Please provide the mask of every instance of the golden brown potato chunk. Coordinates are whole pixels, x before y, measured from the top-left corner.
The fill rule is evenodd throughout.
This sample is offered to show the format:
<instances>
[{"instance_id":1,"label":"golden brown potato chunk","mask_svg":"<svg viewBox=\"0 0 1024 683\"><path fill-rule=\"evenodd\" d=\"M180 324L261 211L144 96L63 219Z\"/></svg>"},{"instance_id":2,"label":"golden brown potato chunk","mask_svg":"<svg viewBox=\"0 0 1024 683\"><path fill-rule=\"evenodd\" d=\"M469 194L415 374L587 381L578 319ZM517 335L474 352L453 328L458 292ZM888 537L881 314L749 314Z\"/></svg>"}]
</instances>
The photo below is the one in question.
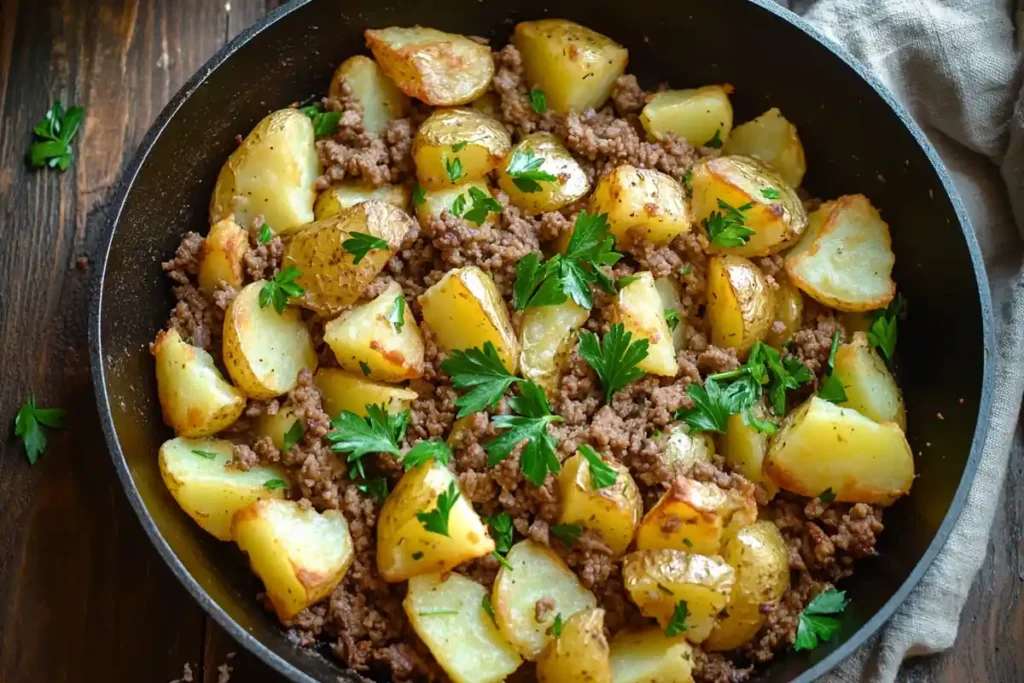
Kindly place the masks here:
<instances>
[{"instance_id":1,"label":"golden brown potato chunk","mask_svg":"<svg viewBox=\"0 0 1024 683\"><path fill-rule=\"evenodd\" d=\"M626 331L632 333L633 340L647 339L649 344L647 357L636 366L648 373L671 377L678 373L678 364L672 335L669 329L661 299L656 288L653 276L647 271L635 274L636 279L620 289L616 300L614 316L615 320L623 324Z\"/></svg>"},{"instance_id":2,"label":"golden brown potato chunk","mask_svg":"<svg viewBox=\"0 0 1024 683\"><path fill-rule=\"evenodd\" d=\"M735 128L722 149L724 155L739 155L758 158L772 165L789 185L799 188L806 170L804 150L795 126L783 117L778 108L772 108L760 116Z\"/></svg>"},{"instance_id":3,"label":"golden brown potato chunk","mask_svg":"<svg viewBox=\"0 0 1024 683\"><path fill-rule=\"evenodd\" d=\"M345 210L363 202L373 199L382 201L404 210L408 209L411 196L410 190L406 186L398 185L384 185L377 187L370 186L357 181L344 181L339 184L328 188L319 195L314 206L315 220L319 221L342 214Z\"/></svg>"},{"instance_id":4,"label":"golden brown potato chunk","mask_svg":"<svg viewBox=\"0 0 1024 683\"><path fill-rule=\"evenodd\" d=\"M614 484L601 488L595 487L590 462L578 453L566 460L558 477L562 505L560 523L581 525L599 532L604 543L617 555L621 555L632 541L643 511L643 503L635 482L626 467L617 462L606 459L602 461L615 472Z\"/></svg>"},{"instance_id":5,"label":"golden brown potato chunk","mask_svg":"<svg viewBox=\"0 0 1024 683\"><path fill-rule=\"evenodd\" d=\"M736 349L739 355L745 355L754 344L768 333L774 321L774 301L771 289L759 268L746 258L732 255L726 255L709 258L707 276L707 310L713 344L720 347Z\"/></svg>"},{"instance_id":6,"label":"golden brown potato chunk","mask_svg":"<svg viewBox=\"0 0 1024 683\"><path fill-rule=\"evenodd\" d=\"M372 381L361 374L352 374L338 368L325 368L318 369L314 377L314 383L322 392L324 409L331 417L336 417L343 411L350 411L364 418L368 413L366 409L367 405L383 405L388 412L397 414L406 410L417 397L416 392L404 387Z\"/></svg>"},{"instance_id":7,"label":"golden brown potato chunk","mask_svg":"<svg viewBox=\"0 0 1024 683\"><path fill-rule=\"evenodd\" d=\"M537 680L541 683L561 683L566 682L589 683L612 683L609 645L604 633L604 610L596 608L580 611L565 621L561 635L546 646L536 661Z\"/></svg>"},{"instance_id":8,"label":"golden brown potato chunk","mask_svg":"<svg viewBox=\"0 0 1024 683\"><path fill-rule=\"evenodd\" d=\"M344 61L334 73L329 90L329 97L339 97L343 95L344 84L362 107L362 122L365 129L369 132L380 135L386 130L389 122L407 116L410 108L410 102L408 98L372 59L362 55L356 55Z\"/></svg>"},{"instance_id":9,"label":"golden brown potato chunk","mask_svg":"<svg viewBox=\"0 0 1024 683\"><path fill-rule=\"evenodd\" d=\"M437 109L419 126L413 144L413 155L420 184L426 188L436 189L482 178L500 164L511 147L511 136L500 122L471 108Z\"/></svg>"},{"instance_id":10,"label":"golden brown potato chunk","mask_svg":"<svg viewBox=\"0 0 1024 683\"><path fill-rule=\"evenodd\" d=\"M882 359L870 344L865 333L856 331L850 343L840 345L835 356L835 374L841 379L848 400L839 404L851 408L877 422L893 422L906 431L906 417L903 399L898 385Z\"/></svg>"},{"instance_id":11,"label":"golden brown potato chunk","mask_svg":"<svg viewBox=\"0 0 1024 683\"><path fill-rule=\"evenodd\" d=\"M753 497L734 489L725 490L713 483L704 483L681 476L675 479L670 489L644 517L637 534L637 548L641 550L664 548L681 550L709 555L718 554L724 537L732 530L750 524L757 518L757 504Z\"/></svg>"},{"instance_id":12,"label":"golden brown potato chunk","mask_svg":"<svg viewBox=\"0 0 1024 683\"><path fill-rule=\"evenodd\" d=\"M607 213L611 231L619 244L627 244L637 239L660 245L667 244L679 235L688 232L691 226L691 216L682 185L670 176L659 171L639 169L624 164L600 179L591 198L591 212L595 214Z\"/></svg>"},{"instance_id":13,"label":"golden brown potato chunk","mask_svg":"<svg viewBox=\"0 0 1024 683\"><path fill-rule=\"evenodd\" d=\"M203 244L198 276L198 286L207 296L211 296L221 281L238 290L244 282L243 259L249 245L248 233L234 222L233 218L227 218L212 226Z\"/></svg>"},{"instance_id":14,"label":"golden brown potato chunk","mask_svg":"<svg viewBox=\"0 0 1024 683\"><path fill-rule=\"evenodd\" d=\"M612 682L617 683L693 683L692 671L693 663L692 648L683 635L667 637L661 628L652 627L641 630L623 630L616 634L611 644Z\"/></svg>"},{"instance_id":15,"label":"golden brown potato chunk","mask_svg":"<svg viewBox=\"0 0 1024 683\"><path fill-rule=\"evenodd\" d=\"M655 94L643 109L640 119L649 136L655 139L664 139L671 134L683 138L693 146L717 146L729 139L733 123L733 112L729 97L732 87L727 85L712 85L693 89L663 91Z\"/></svg>"},{"instance_id":16,"label":"golden brown potato chunk","mask_svg":"<svg viewBox=\"0 0 1024 683\"><path fill-rule=\"evenodd\" d=\"M561 378L576 343L578 331L589 317L589 312L568 298L563 304L528 308L524 311L520 328L520 349L519 363L523 378L532 381L542 387L549 398L557 393Z\"/></svg>"},{"instance_id":17,"label":"golden brown potato chunk","mask_svg":"<svg viewBox=\"0 0 1024 683\"><path fill-rule=\"evenodd\" d=\"M583 169L557 136L550 133L540 132L524 137L520 143L513 148L499 167L498 174L498 184L509 197L512 204L531 214L557 210L585 196L590 189L590 183ZM526 183L509 174L509 170L525 164L536 164L536 158L541 161L535 170L554 176L555 180Z\"/></svg>"}]
</instances>

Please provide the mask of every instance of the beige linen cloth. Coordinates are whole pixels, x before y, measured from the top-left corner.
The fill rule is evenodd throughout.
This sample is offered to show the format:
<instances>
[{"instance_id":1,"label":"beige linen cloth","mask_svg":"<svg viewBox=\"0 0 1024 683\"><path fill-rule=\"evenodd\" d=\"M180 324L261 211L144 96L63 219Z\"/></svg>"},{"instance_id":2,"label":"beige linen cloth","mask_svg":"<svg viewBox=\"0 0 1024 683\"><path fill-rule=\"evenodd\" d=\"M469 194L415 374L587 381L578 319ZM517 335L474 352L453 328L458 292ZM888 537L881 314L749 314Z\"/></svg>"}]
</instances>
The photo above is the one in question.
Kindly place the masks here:
<instances>
[{"instance_id":1,"label":"beige linen cloth","mask_svg":"<svg viewBox=\"0 0 1024 683\"><path fill-rule=\"evenodd\" d=\"M896 96L919 123L944 160L969 213L985 259L996 319L997 352L995 393L989 430L980 465L964 510L947 543L928 573L884 629L824 679L830 683L887 683L896 680L905 658L937 652L952 647L967 594L985 558L994 511L1000 499L1024 388L1024 271L1022 265L1024 226L1024 108L1020 64L1022 37L1015 27L1024 24L1024 5L1010 0L777 0L797 13L864 63Z\"/></svg>"}]
</instances>

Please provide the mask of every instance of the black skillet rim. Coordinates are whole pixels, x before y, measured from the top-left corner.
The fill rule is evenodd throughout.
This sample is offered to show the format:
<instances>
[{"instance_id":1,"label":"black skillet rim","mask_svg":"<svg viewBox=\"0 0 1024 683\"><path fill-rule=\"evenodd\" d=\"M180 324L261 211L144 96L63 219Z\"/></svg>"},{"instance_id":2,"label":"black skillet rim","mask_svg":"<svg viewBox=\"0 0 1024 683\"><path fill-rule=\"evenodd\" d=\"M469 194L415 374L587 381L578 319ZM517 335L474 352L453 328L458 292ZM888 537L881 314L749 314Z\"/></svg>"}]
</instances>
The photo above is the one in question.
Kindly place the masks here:
<instances>
[{"instance_id":1,"label":"black skillet rim","mask_svg":"<svg viewBox=\"0 0 1024 683\"><path fill-rule=\"evenodd\" d=\"M105 243L92 287L89 327L90 352L94 389L104 433L114 466L131 505L151 542L176 577L205 611L238 642L272 669L297 683L317 683L313 679L273 652L228 616L193 578L160 533L145 506L131 476L113 424L107 391L101 340L101 303L107 263L115 231L139 170L170 119L211 73L225 62L244 44L280 19L314 0L294 0L272 12L242 32L222 48L195 73L164 108L146 135L121 178L112 206L113 212L108 222ZM932 165L955 211L970 255L978 290L982 321L984 366L978 416L970 453L956 492L941 525L919 563L900 587L880 609L844 643L827 657L801 674L793 683L810 683L831 670L874 635L904 601L929 568L944 545L961 512L980 460L989 421L993 396L995 346L993 313L987 277L980 250L964 206L943 163L923 132L893 95L850 54L795 14L769 0L747 0L807 34L844 63L873 88L912 135Z\"/></svg>"}]
</instances>

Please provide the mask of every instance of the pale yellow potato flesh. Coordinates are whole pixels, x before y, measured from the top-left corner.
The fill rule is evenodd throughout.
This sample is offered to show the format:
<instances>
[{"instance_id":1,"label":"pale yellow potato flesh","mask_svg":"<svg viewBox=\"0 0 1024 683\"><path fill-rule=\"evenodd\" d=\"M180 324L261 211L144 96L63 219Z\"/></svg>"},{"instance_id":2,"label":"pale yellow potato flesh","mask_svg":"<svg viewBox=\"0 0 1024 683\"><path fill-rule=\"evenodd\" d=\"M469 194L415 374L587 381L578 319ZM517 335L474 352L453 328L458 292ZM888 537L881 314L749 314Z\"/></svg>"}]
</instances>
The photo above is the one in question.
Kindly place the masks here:
<instances>
[{"instance_id":1,"label":"pale yellow potato flesh","mask_svg":"<svg viewBox=\"0 0 1024 683\"><path fill-rule=\"evenodd\" d=\"M711 85L693 89L667 90L654 94L641 112L640 121L650 137L659 140L674 135L684 139L695 147L706 146L717 138L719 144L728 140L733 126L733 109L728 96L732 89L730 85Z\"/></svg>"},{"instance_id":2,"label":"pale yellow potato flesh","mask_svg":"<svg viewBox=\"0 0 1024 683\"><path fill-rule=\"evenodd\" d=\"M221 281L237 289L241 288L244 280L243 258L249 246L248 233L230 217L222 220L212 226L203 243L197 279L199 288L206 296L211 296Z\"/></svg>"},{"instance_id":3,"label":"pale yellow potato flesh","mask_svg":"<svg viewBox=\"0 0 1024 683\"><path fill-rule=\"evenodd\" d=\"M891 422L879 424L850 408L844 408L814 396L788 415L771 441L764 465L764 472L781 488L804 496L815 497L830 488L838 501L888 504L910 491L914 477L913 454L899 425Z\"/></svg>"},{"instance_id":4,"label":"pale yellow potato flesh","mask_svg":"<svg viewBox=\"0 0 1024 683\"><path fill-rule=\"evenodd\" d=\"M511 135L499 121L472 108L436 109L418 128L414 139L412 152L419 181L423 187L431 189L443 188L462 182L482 179L488 173L498 167L511 147ZM457 158L461 167L461 174L453 183L445 164L454 164Z\"/></svg>"},{"instance_id":5,"label":"pale yellow potato flesh","mask_svg":"<svg viewBox=\"0 0 1024 683\"><path fill-rule=\"evenodd\" d=\"M272 398L286 393L296 386L299 372L304 368L314 372L317 368L318 360L308 329L301 319L298 308L288 307L280 315L270 303L264 309L259 306L259 295L266 281L260 280L245 286L232 301L225 314L223 333L223 358L225 366L236 385L251 398Z\"/></svg>"},{"instance_id":6,"label":"pale yellow potato flesh","mask_svg":"<svg viewBox=\"0 0 1024 683\"><path fill-rule=\"evenodd\" d=\"M261 415L255 426L255 433L261 437L268 437L276 448L281 451L284 447L285 434L293 427L295 423L300 421L295 412L295 406L287 404L279 408L277 412L272 415L268 413ZM305 424L302 429L305 430Z\"/></svg>"},{"instance_id":7,"label":"pale yellow potato flesh","mask_svg":"<svg viewBox=\"0 0 1024 683\"><path fill-rule=\"evenodd\" d=\"M599 532L603 541L616 556L623 554L632 541L643 511L643 502L635 482L625 466L610 459L604 459L605 463L614 469L617 475L615 483L608 487L598 489L593 486L590 463L581 454L571 456L565 461L558 476L558 484L561 495L561 509L559 523L580 525Z\"/></svg>"},{"instance_id":8,"label":"pale yellow potato flesh","mask_svg":"<svg viewBox=\"0 0 1024 683\"><path fill-rule=\"evenodd\" d=\"M379 135L385 132L390 121L402 118L408 115L411 103L409 99L371 58L361 55L355 55L344 61L337 69L332 78L328 93L329 97L341 97L344 93L344 85L348 86L350 93L362 107L362 122L365 129L369 132Z\"/></svg>"},{"instance_id":9,"label":"pale yellow potato flesh","mask_svg":"<svg viewBox=\"0 0 1024 683\"><path fill-rule=\"evenodd\" d=\"M467 211L472 208L473 202L469 190L474 188L494 198L492 190L487 184L486 179L480 179L438 189L425 189L422 203L415 208L416 215L422 225L427 225L432 219L439 218L444 211L454 214L453 206L456 200L460 195L464 197ZM497 213L491 211L479 226L472 222L466 221L472 227L493 226Z\"/></svg>"},{"instance_id":10,"label":"pale yellow potato flesh","mask_svg":"<svg viewBox=\"0 0 1024 683\"><path fill-rule=\"evenodd\" d=\"M211 199L210 212L211 226L232 215L238 224L247 228L259 215L280 235L290 234L313 219L314 183L320 173L320 165L316 151L313 125L309 117L297 109L284 109L273 112L260 121L232 154L220 171Z\"/></svg>"},{"instance_id":11,"label":"pale yellow potato flesh","mask_svg":"<svg viewBox=\"0 0 1024 683\"><path fill-rule=\"evenodd\" d=\"M345 517L339 510L327 510L320 514L313 508L303 509L297 501L265 499L251 504L236 513L233 519L231 530L238 547L247 554L250 566L263 583L268 597L278 617L283 620L290 619L309 606L329 595L345 575L354 557L353 544Z\"/></svg>"},{"instance_id":12,"label":"pale yellow potato flesh","mask_svg":"<svg viewBox=\"0 0 1024 683\"><path fill-rule=\"evenodd\" d=\"M732 467L752 482L762 485L771 498L777 493L777 488L773 481L763 473L763 463L768 449L769 435L744 422L742 412L729 416L725 434L719 435L719 452ZM760 403L754 405L758 419L768 419L767 412Z\"/></svg>"},{"instance_id":13,"label":"pale yellow potato flesh","mask_svg":"<svg viewBox=\"0 0 1024 683\"><path fill-rule=\"evenodd\" d=\"M724 155L739 155L757 158L773 166L787 183L793 187L799 187L806 171L806 164L804 150L795 125L786 120L778 108L772 108L756 118L735 127L722 149Z\"/></svg>"},{"instance_id":14,"label":"pale yellow potato flesh","mask_svg":"<svg viewBox=\"0 0 1024 683\"><path fill-rule=\"evenodd\" d=\"M467 498L460 493L448 515L448 536L427 530L416 514L436 509L439 496L456 481L452 472L432 460L407 471L387 498L381 511L377 531L377 567L383 579L392 583L406 580L414 576L450 570L463 562L488 554L495 549L494 541L490 538L486 526Z\"/></svg>"},{"instance_id":15,"label":"pale yellow potato flesh","mask_svg":"<svg viewBox=\"0 0 1024 683\"><path fill-rule=\"evenodd\" d=\"M590 183L583 169L557 136L545 131L525 136L508 154L498 168L498 185L509 197L512 204L531 214L555 211L576 201L586 195L590 189ZM515 179L507 172L513 158L518 153L522 155L531 153L542 162L537 170L555 176L556 181L538 181L539 191L525 192L515 184Z\"/></svg>"},{"instance_id":16,"label":"pale yellow potato flesh","mask_svg":"<svg viewBox=\"0 0 1024 683\"><path fill-rule=\"evenodd\" d=\"M563 621L580 611L597 607L595 596L584 587L574 573L554 551L531 540L525 540L514 544L505 557L512 569L503 566L499 571L492 589L492 602L498 627L507 639L525 659L533 662L554 637L551 631L556 615L560 614ZM542 599L550 600L551 608L541 621L537 620L536 602Z\"/></svg>"},{"instance_id":17,"label":"pale yellow potato flesh","mask_svg":"<svg viewBox=\"0 0 1024 683\"><path fill-rule=\"evenodd\" d=\"M600 178L590 201L592 214L607 214L611 232L619 244L628 244L635 240L641 240L660 245L668 244L676 237L691 230L692 218L684 188L677 180L659 171L648 169L638 169L629 165L622 165Z\"/></svg>"},{"instance_id":18,"label":"pale yellow potato flesh","mask_svg":"<svg viewBox=\"0 0 1024 683\"><path fill-rule=\"evenodd\" d=\"M232 541L231 524L234 514L257 500L284 497L287 487L269 489L264 484L275 479L288 480L283 471L276 467L255 466L245 471L233 465L233 442L210 438L194 439L179 437L165 442L160 447L158 459L161 477L175 501L200 527L221 541Z\"/></svg>"},{"instance_id":19,"label":"pale yellow potato flesh","mask_svg":"<svg viewBox=\"0 0 1024 683\"><path fill-rule=\"evenodd\" d=\"M535 21L522 22L516 25L511 41L521 54L527 82L532 87L540 88L545 92L548 108L556 113L580 112L588 108L599 109L608 99L617 78L624 72L628 59L628 51L608 37L573 22L561 19L544 19Z\"/></svg>"},{"instance_id":20,"label":"pale yellow potato flesh","mask_svg":"<svg viewBox=\"0 0 1024 683\"><path fill-rule=\"evenodd\" d=\"M711 462L716 451L714 440L706 432L690 433L685 424L679 424L672 428L666 436L666 443L661 457L662 461L670 471L677 473L687 473L697 464L703 462Z\"/></svg>"},{"instance_id":21,"label":"pale yellow potato flesh","mask_svg":"<svg viewBox=\"0 0 1024 683\"><path fill-rule=\"evenodd\" d=\"M364 184L358 181L343 181L339 184L334 185L323 191L318 197L314 205L315 220L319 221L339 215L347 209L369 200L379 200L404 210L408 209L411 196L411 191L404 185L383 185L376 187Z\"/></svg>"},{"instance_id":22,"label":"pale yellow potato flesh","mask_svg":"<svg viewBox=\"0 0 1024 683\"><path fill-rule=\"evenodd\" d=\"M592 683L608 683L612 681L609 644L604 634L604 609L594 608L578 612L564 622L561 635L548 644L536 660L537 679L539 683L560 683L567 682Z\"/></svg>"},{"instance_id":23,"label":"pale yellow potato flesh","mask_svg":"<svg viewBox=\"0 0 1024 683\"><path fill-rule=\"evenodd\" d=\"M774 348L779 349L787 342L800 327L802 323L804 306L803 295L788 279L777 275L775 279L778 286L773 293L775 305L774 317L776 322L782 323L782 328L779 332L774 329L774 322L764 341Z\"/></svg>"},{"instance_id":24,"label":"pale yellow potato flesh","mask_svg":"<svg viewBox=\"0 0 1024 683\"><path fill-rule=\"evenodd\" d=\"M667 638L662 629L653 627L641 630L620 630L611 641L610 655L613 683L693 683L692 671L693 663L692 647L682 635Z\"/></svg>"},{"instance_id":25,"label":"pale yellow potato flesh","mask_svg":"<svg viewBox=\"0 0 1024 683\"><path fill-rule=\"evenodd\" d=\"M884 308L894 298L896 286L890 276L896 258L892 250L888 226L864 195L848 195L826 203L810 214L808 228L802 237L785 256L786 271L793 283L809 296L826 305L842 311L855 312Z\"/></svg>"},{"instance_id":26,"label":"pale yellow potato flesh","mask_svg":"<svg viewBox=\"0 0 1024 683\"><path fill-rule=\"evenodd\" d=\"M368 413L366 405L383 405L387 412L394 414L404 412L417 397L417 392L400 386L373 381L360 374L356 375L337 368L324 368L318 369L314 377L314 383L322 392L324 410L332 417L336 417L343 411L352 412L364 418Z\"/></svg>"},{"instance_id":27,"label":"pale yellow potato flesh","mask_svg":"<svg viewBox=\"0 0 1024 683\"><path fill-rule=\"evenodd\" d=\"M708 261L707 276L707 316L710 324L712 344L720 347L736 349L738 355L744 356L756 342L766 336L773 324L775 307L773 294L764 275L757 266L744 257L729 255L712 256Z\"/></svg>"},{"instance_id":28,"label":"pale yellow potato flesh","mask_svg":"<svg viewBox=\"0 0 1024 683\"><path fill-rule=\"evenodd\" d=\"M853 409L876 422L893 422L906 432L906 414L903 400L899 387L883 360L868 341L867 335L863 332L855 332L850 343L839 345L835 358L834 372L843 384L847 399L839 405Z\"/></svg>"},{"instance_id":29,"label":"pale yellow potato flesh","mask_svg":"<svg viewBox=\"0 0 1024 683\"><path fill-rule=\"evenodd\" d=\"M494 65L489 46L480 44L463 35L447 33L432 28L415 27L392 27L364 32L367 44L384 73L407 95L433 106L455 106L469 103L486 91L494 74Z\"/></svg>"},{"instance_id":30,"label":"pale yellow potato flesh","mask_svg":"<svg viewBox=\"0 0 1024 683\"><path fill-rule=\"evenodd\" d=\"M685 347L687 342L685 321L686 315L681 299L679 281L672 277L655 278L655 286L661 301L667 324L669 311L675 313L678 321L673 329L672 323L668 325L673 341L673 347L677 352Z\"/></svg>"},{"instance_id":31,"label":"pale yellow potato flesh","mask_svg":"<svg viewBox=\"0 0 1024 683\"><path fill-rule=\"evenodd\" d=\"M488 590L478 583L458 574L445 572L415 576L410 579L403 607L413 628L439 664L454 683L501 683L521 665L522 659L503 637L492 618L482 607Z\"/></svg>"},{"instance_id":32,"label":"pale yellow potato flesh","mask_svg":"<svg viewBox=\"0 0 1024 683\"><path fill-rule=\"evenodd\" d=\"M164 421L179 436L201 437L214 434L233 424L245 408L246 398L244 393L223 378L210 353L186 343L174 327L167 331L159 333L151 348L155 361L158 396Z\"/></svg>"},{"instance_id":33,"label":"pale yellow potato flesh","mask_svg":"<svg viewBox=\"0 0 1024 683\"><path fill-rule=\"evenodd\" d=\"M505 367L512 373L516 374L519 352L519 345L509 317L507 307L489 274L474 266L449 270L442 279L422 294L419 298L424 323L432 330L438 343L448 352L473 348L483 349L486 342L492 342Z\"/></svg>"},{"instance_id":34,"label":"pale yellow potato flesh","mask_svg":"<svg viewBox=\"0 0 1024 683\"><path fill-rule=\"evenodd\" d=\"M670 489L644 516L636 535L636 546L638 550L655 549L672 549L710 555L718 554L723 541L730 531L748 525L757 519L757 504L752 495L746 495L735 489L725 490L710 482L706 483L681 476L674 480Z\"/></svg>"},{"instance_id":35,"label":"pale yellow potato flesh","mask_svg":"<svg viewBox=\"0 0 1024 683\"><path fill-rule=\"evenodd\" d=\"M342 368L352 373L363 373L371 379L389 382L399 382L420 377L423 373L424 351L423 338L411 309L405 301L401 287L397 282L391 282L385 291L372 300L342 313L339 317L327 323L324 329L324 340L331 349ZM397 305L401 307L403 319L401 330L392 320Z\"/></svg>"},{"instance_id":36,"label":"pale yellow potato flesh","mask_svg":"<svg viewBox=\"0 0 1024 683\"><path fill-rule=\"evenodd\" d=\"M639 339L647 339L649 344L647 357L636 366L648 374L672 377L677 374L679 368L673 343L673 337L668 327L661 299L655 286L653 275L649 272L644 271L635 274L636 279L620 289L615 302L614 320L623 324L626 331L632 333L632 343Z\"/></svg>"},{"instance_id":37,"label":"pale yellow potato flesh","mask_svg":"<svg viewBox=\"0 0 1024 683\"><path fill-rule=\"evenodd\" d=\"M568 298L563 304L528 308L524 311L520 326L519 349L519 365L522 377L541 386L549 398L554 397L559 389L560 381L576 342L578 331L589 317L589 312Z\"/></svg>"}]
</instances>

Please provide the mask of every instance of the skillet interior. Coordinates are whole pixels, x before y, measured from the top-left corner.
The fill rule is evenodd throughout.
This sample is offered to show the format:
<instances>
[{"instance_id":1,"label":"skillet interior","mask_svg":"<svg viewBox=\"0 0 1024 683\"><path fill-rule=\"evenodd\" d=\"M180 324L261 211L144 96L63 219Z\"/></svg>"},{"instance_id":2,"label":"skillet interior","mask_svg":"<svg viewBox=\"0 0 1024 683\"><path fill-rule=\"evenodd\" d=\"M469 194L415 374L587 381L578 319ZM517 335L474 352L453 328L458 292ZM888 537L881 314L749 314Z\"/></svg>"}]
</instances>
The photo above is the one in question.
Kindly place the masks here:
<instances>
[{"instance_id":1,"label":"skillet interior","mask_svg":"<svg viewBox=\"0 0 1024 683\"><path fill-rule=\"evenodd\" d=\"M852 600L838 638L810 654L780 656L758 681L814 680L870 635L889 616L930 563L959 512L977 460L991 396L991 312L983 270L963 212L916 128L908 128L886 99L851 66L787 19L769 0L665 3L651 0L605 0L561 2L557 14L604 32L630 48L630 70L648 87L667 79L675 88L730 81L737 122L777 105L798 127L808 156L807 189L824 198L852 192L867 193L891 226L897 260L894 278L911 304L909 320L901 328L899 373L906 396L911 445L918 456L918 477L911 494L888 512L878 558L863 561L843 586ZM235 134L244 134L267 112L324 91L334 67L351 54L363 52L363 28L417 24L490 37L494 44L503 44L515 21L549 15L531 3L451 0L442 6L405 0L368 3L308 0L279 11L239 37L200 71L160 116L125 177L115 207L109 251L98 280L91 329L96 389L114 462L134 507L159 551L198 600L230 632L266 662L297 681L336 679L341 669L328 657L295 648L274 620L253 598L260 588L233 547L207 536L178 509L160 481L155 455L161 442L172 435L162 424L148 346L173 301L160 267L186 230L207 231L207 205L218 169L234 147Z\"/></svg>"}]
</instances>

